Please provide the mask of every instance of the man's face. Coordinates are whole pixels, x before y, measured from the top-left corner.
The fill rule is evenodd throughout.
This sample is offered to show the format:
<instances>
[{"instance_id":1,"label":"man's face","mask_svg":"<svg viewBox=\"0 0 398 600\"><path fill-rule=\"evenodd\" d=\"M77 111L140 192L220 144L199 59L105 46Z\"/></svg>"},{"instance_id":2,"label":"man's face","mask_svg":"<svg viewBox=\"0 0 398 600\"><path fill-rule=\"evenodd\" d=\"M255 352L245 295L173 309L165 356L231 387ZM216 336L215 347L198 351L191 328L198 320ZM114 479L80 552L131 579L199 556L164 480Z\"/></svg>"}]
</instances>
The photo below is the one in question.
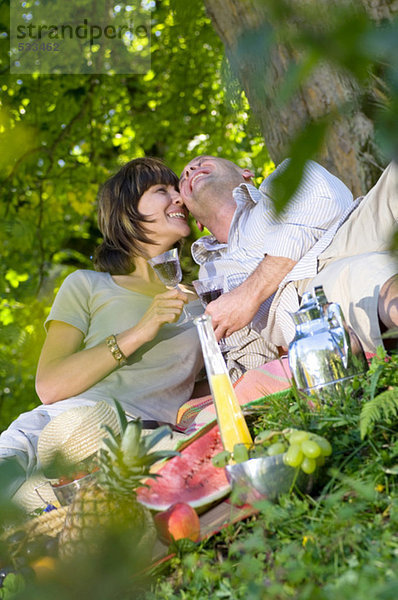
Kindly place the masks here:
<instances>
[{"instance_id":1,"label":"man's face","mask_svg":"<svg viewBox=\"0 0 398 600\"><path fill-rule=\"evenodd\" d=\"M184 203L195 218L203 222L203 214L210 209L215 209L215 205L214 198L218 195L227 193L232 195L232 190L245 180L242 169L226 159L209 156L200 156L189 162L184 168L180 178L180 193Z\"/></svg>"}]
</instances>

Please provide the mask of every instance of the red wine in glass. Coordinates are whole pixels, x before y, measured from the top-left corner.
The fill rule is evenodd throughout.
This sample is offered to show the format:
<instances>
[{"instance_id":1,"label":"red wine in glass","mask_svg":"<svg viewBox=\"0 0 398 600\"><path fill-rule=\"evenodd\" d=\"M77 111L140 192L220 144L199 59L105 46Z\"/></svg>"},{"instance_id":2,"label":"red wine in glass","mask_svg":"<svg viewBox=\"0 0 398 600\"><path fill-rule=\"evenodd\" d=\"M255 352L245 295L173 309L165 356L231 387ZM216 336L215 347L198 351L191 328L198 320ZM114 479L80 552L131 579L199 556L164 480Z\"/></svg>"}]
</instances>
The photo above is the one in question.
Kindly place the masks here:
<instances>
[{"instance_id":1,"label":"red wine in glass","mask_svg":"<svg viewBox=\"0 0 398 600\"><path fill-rule=\"evenodd\" d=\"M224 275L218 275L213 277L197 280L192 282L199 298L204 308L211 302L215 300L224 293ZM224 338L221 338L218 343L222 353L233 349L235 347L227 345Z\"/></svg>"},{"instance_id":2,"label":"red wine in glass","mask_svg":"<svg viewBox=\"0 0 398 600\"><path fill-rule=\"evenodd\" d=\"M223 289L221 288L217 288L219 289L205 291L198 294L201 301L204 307L205 307L211 302L215 300L223 293Z\"/></svg>"}]
</instances>

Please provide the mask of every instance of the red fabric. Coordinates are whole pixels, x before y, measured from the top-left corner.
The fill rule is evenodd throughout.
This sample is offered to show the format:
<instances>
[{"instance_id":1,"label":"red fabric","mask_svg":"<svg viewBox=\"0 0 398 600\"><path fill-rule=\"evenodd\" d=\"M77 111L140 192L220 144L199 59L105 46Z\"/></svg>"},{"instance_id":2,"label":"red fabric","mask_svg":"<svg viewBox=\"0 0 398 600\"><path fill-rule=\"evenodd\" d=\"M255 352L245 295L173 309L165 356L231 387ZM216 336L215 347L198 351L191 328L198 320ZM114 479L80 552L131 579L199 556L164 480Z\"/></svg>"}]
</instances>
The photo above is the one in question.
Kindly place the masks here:
<instances>
[{"instance_id":1,"label":"red fabric","mask_svg":"<svg viewBox=\"0 0 398 600\"><path fill-rule=\"evenodd\" d=\"M291 373L288 362L288 357L284 356L267 363L257 368L247 371L234 385L239 404L243 405L268 395L288 389L291 385ZM185 432L192 427L199 427L215 418L215 409L211 395L209 395L187 401L179 410L177 420L177 428ZM366 358L370 361L374 354L366 353Z\"/></svg>"},{"instance_id":2,"label":"red fabric","mask_svg":"<svg viewBox=\"0 0 398 600\"><path fill-rule=\"evenodd\" d=\"M245 404L249 402L274 393L288 389L291 385L291 373L286 355L283 357L269 362L255 369L252 369L246 372L235 385L235 390L240 404Z\"/></svg>"},{"instance_id":3,"label":"red fabric","mask_svg":"<svg viewBox=\"0 0 398 600\"><path fill-rule=\"evenodd\" d=\"M290 388L290 370L288 365L287 356L265 364L258 368L247 371L234 385L238 401L242 405L270 394ZM179 410L177 418L177 428L184 431L191 426L196 419L200 419L201 423L208 422L215 417L215 408L210 394L199 398L192 399L186 402Z\"/></svg>"}]
</instances>

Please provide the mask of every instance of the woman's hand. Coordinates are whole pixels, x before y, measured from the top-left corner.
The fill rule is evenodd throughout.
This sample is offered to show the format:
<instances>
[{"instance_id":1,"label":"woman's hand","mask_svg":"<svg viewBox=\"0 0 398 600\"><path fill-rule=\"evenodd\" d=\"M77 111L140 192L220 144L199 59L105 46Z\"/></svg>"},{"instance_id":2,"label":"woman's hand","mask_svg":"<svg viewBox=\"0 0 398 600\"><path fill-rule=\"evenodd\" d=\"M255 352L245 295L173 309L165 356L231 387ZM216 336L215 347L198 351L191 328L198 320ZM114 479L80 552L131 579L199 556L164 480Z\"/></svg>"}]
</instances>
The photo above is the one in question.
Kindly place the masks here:
<instances>
[{"instance_id":1,"label":"woman's hand","mask_svg":"<svg viewBox=\"0 0 398 600\"><path fill-rule=\"evenodd\" d=\"M146 313L134 328L138 336L143 339L143 343L150 341L156 336L161 326L167 323L172 323L177 321L183 309L184 304L188 302L188 296L179 289L173 289L157 295L154 299Z\"/></svg>"}]
</instances>

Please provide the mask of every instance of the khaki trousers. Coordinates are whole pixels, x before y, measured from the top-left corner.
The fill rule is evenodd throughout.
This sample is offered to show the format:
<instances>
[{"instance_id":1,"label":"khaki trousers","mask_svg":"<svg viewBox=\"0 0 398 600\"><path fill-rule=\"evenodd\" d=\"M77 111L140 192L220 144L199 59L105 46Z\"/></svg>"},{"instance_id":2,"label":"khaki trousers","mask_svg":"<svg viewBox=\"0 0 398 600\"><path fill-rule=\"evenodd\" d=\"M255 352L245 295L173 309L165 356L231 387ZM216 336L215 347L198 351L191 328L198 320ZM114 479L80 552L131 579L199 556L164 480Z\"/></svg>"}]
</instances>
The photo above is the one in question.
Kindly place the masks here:
<instances>
[{"instance_id":1,"label":"khaki trousers","mask_svg":"<svg viewBox=\"0 0 398 600\"><path fill-rule=\"evenodd\" d=\"M390 163L377 183L363 199L357 208L337 232L332 242L318 257L318 273L308 284L308 280L302 282L301 289L311 290L318 285L323 285L328 300L338 302L341 306L346 319L358 334L364 346L365 351L374 352L382 342L379 326L377 309L379 293L382 286L389 278L398 273L397 258L390 254L389 249L393 235L397 228L398 220L398 164Z\"/></svg>"}]
</instances>

